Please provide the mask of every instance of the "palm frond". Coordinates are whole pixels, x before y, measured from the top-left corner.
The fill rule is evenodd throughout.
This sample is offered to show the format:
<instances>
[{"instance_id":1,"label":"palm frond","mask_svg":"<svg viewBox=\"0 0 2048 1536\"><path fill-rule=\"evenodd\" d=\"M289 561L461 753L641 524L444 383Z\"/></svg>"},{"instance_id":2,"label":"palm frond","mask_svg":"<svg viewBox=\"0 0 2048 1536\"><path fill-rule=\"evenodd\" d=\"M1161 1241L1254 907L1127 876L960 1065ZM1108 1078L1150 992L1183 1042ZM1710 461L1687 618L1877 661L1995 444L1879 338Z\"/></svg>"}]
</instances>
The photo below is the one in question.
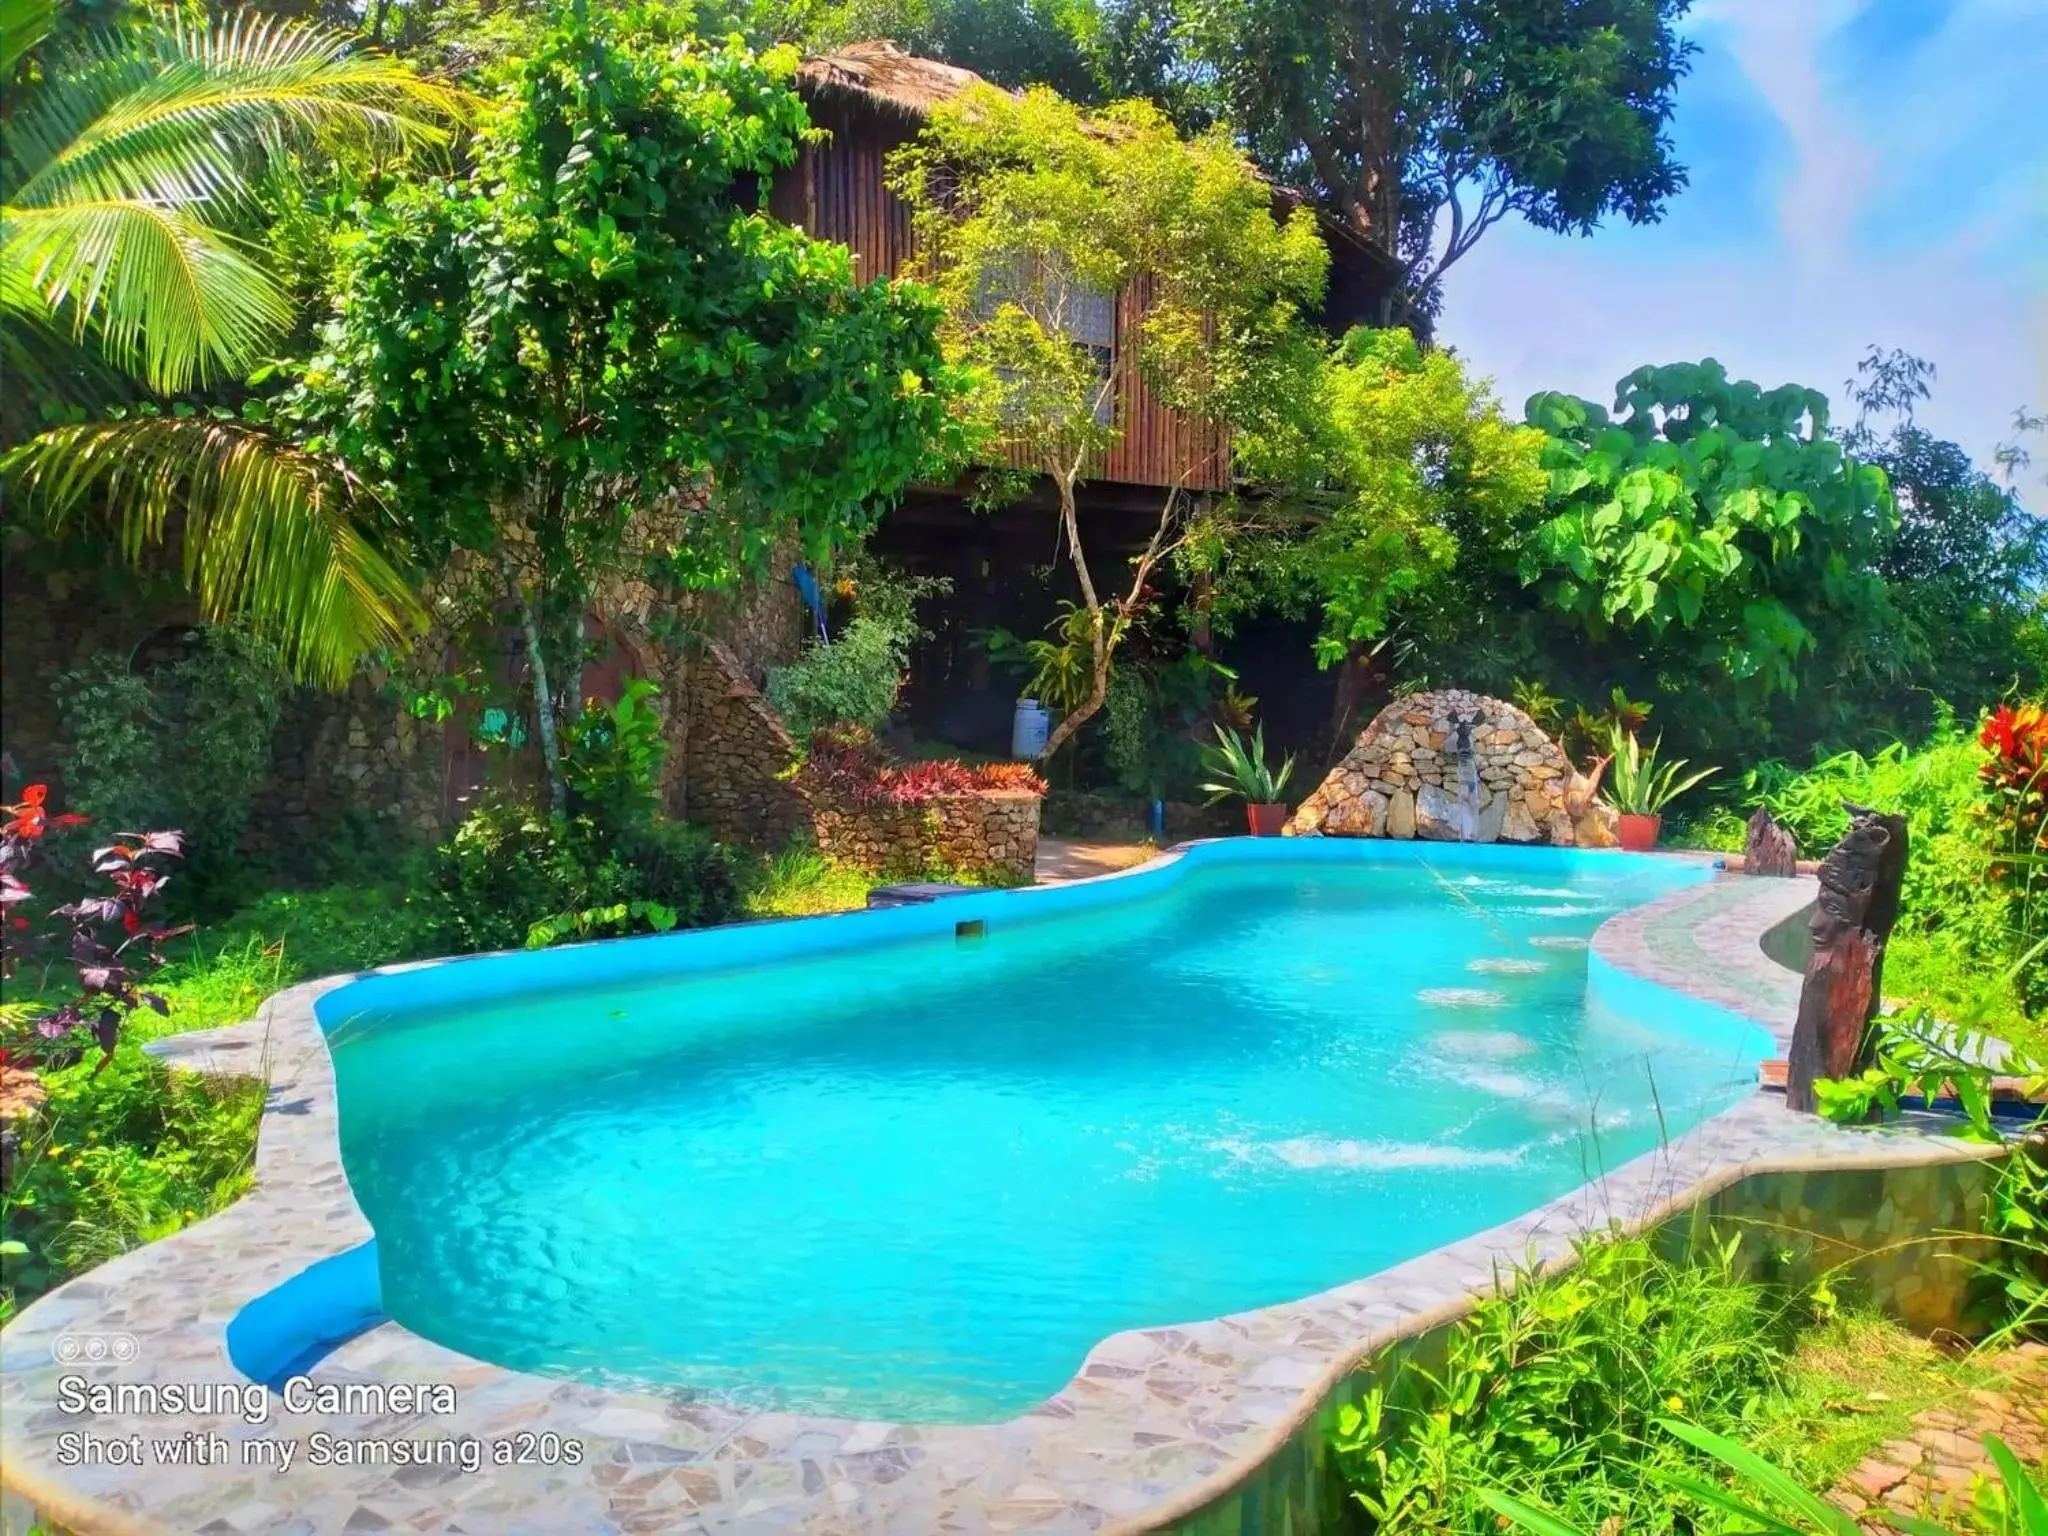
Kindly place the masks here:
<instances>
[{"instance_id":1,"label":"palm frond","mask_svg":"<svg viewBox=\"0 0 2048 1536\"><path fill-rule=\"evenodd\" d=\"M55 0L0 0L0 79L10 78L17 63L49 34L55 19Z\"/></svg>"},{"instance_id":2,"label":"palm frond","mask_svg":"<svg viewBox=\"0 0 2048 1536\"><path fill-rule=\"evenodd\" d=\"M327 152L400 151L447 142L447 125L466 116L470 98L457 88L418 76L396 58L357 49L345 35L314 25L248 12L198 26L173 15L146 29L96 34L45 59L45 82L9 125L14 164L5 200L19 206L49 206L72 199L210 203L246 195L245 173L258 151L270 156L291 142Z\"/></svg>"},{"instance_id":3,"label":"palm frond","mask_svg":"<svg viewBox=\"0 0 2048 1536\"><path fill-rule=\"evenodd\" d=\"M26 293L39 302L49 323L65 323L80 339L93 329L108 359L165 393L178 393L198 382L244 372L262 357L264 345L290 322L291 308L286 293L263 267L244 254L231 239L181 208L131 201L71 201L55 207L0 209L0 266L6 269L7 308L23 313Z\"/></svg>"},{"instance_id":4,"label":"palm frond","mask_svg":"<svg viewBox=\"0 0 2048 1536\"><path fill-rule=\"evenodd\" d=\"M416 634L425 621L417 596L357 523L375 499L345 471L246 424L199 418L151 418L59 428L42 434L0 460L27 510L53 532L75 525L98 507L112 521L122 553L133 562L176 530L186 579L207 618L239 623L276 642L297 676L339 687L368 653Z\"/></svg>"}]
</instances>

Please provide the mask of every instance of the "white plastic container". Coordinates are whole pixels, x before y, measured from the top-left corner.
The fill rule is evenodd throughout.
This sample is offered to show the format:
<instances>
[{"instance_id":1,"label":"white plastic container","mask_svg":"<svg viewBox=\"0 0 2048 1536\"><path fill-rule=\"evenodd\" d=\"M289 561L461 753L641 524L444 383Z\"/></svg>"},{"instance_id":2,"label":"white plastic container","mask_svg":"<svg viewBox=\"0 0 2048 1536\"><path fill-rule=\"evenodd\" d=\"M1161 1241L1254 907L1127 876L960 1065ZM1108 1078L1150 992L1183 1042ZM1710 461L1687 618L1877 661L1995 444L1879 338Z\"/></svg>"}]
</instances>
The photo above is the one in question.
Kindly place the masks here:
<instances>
[{"instance_id":1,"label":"white plastic container","mask_svg":"<svg viewBox=\"0 0 2048 1536\"><path fill-rule=\"evenodd\" d=\"M1015 707L1011 747L1012 758L1027 761L1036 760L1043 751L1052 726L1051 714L1033 698L1019 698Z\"/></svg>"}]
</instances>

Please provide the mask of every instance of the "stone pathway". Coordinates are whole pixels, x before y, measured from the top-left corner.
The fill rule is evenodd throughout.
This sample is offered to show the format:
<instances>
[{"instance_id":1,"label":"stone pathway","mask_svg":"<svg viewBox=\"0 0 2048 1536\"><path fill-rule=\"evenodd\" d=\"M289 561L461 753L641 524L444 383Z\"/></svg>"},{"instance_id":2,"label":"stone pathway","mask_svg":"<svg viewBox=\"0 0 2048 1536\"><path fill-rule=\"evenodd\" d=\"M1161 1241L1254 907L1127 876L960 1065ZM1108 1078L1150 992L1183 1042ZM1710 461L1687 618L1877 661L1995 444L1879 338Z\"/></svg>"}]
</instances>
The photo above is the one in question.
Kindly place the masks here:
<instances>
[{"instance_id":1,"label":"stone pathway","mask_svg":"<svg viewBox=\"0 0 2048 1536\"><path fill-rule=\"evenodd\" d=\"M1145 862L1160 851L1150 843L1129 843L1041 837L1038 844L1036 867L1036 884L1060 883L1112 873Z\"/></svg>"},{"instance_id":2,"label":"stone pathway","mask_svg":"<svg viewBox=\"0 0 2048 1536\"><path fill-rule=\"evenodd\" d=\"M1863 1517L1877 1507L1939 1519L1954 1515L1959 1505L1969 1502L1978 1477L1998 1481L1982 1442L1984 1434L1997 1435L2030 1468L2038 1472L2048 1461L2048 1345L2028 1342L1992 1359L1987 1368L1993 1385L1972 1390L1954 1404L1922 1411L1907 1438L1888 1442L1839 1483L1831 1500L1852 1515ZM1894 1532L1896 1528L1874 1516L1861 1522L1869 1532Z\"/></svg>"}]
</instances>

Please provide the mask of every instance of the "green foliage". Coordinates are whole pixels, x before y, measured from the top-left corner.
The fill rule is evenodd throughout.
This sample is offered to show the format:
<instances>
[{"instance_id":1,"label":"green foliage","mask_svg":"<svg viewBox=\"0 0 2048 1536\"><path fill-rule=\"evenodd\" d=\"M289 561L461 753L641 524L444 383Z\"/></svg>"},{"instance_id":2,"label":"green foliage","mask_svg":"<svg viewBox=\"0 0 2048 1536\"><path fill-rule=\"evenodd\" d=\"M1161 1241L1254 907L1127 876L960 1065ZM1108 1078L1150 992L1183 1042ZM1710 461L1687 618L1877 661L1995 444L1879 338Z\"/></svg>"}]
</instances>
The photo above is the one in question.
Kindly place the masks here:
<instances>
[{"instance_id":1,"label":"green foliage","mask_svg":"<svg viewBox=\"0 0 2048 1536\"><path fill-rule=\"evenodd\" d=\"M2001 1143L2005 1137L1992 1118L1994 1072L2021 1080L2023 1091L2035 1096L2048 1094L2048 1061L2016 1047L1992 1053L1985 1038L1960 1025L1945 1024L1923 1008L1912 1015L1882 1018L1873 1026L1872 1065L1854 1079L1817 1081L1815 1086L1821 1114L1841 1124L1861 1124L1877 1116L1897 1116L1903 1097L1916 1097L1926 1103L1953 1098L1966 1123L1958 1134L1987 1143ZM2035 1118L2048 1121L2048 1109Z\"/></svg>"},{"instance_id":2,"label":"green foliage","mask_svg":"<svg viewBox=\"0 0 2048 1536\"><path fill-rule=\"evenodd\" d=\"M1803 1486L1799 1481L1732 1439L1683 1421L1662 1418L1657 1427L1748 1485L1761 1500L1760 1508L1715 1483L1664 1468L1652 1468L1653 1479L1664 1488L1686 1496L1700 1506L1740 1520L1742 1530L1761 1536L1860 1536L1865 1527L1843 1509ZM1997 1477L1969 1520L1969 1529L2004 1536L2048 1536L2048 1491L1997 1436L1982 1437ZM1507 1523L1539 1536L1590 1536L1589 1530L1494 1489L1481 1489L1478 1498ZM1887 1514L1887 1524L1912 1536L1950 1536L1951 1528L1918 1516Z\"/></svg>"},{"instance_id":3,"label":"green foliage","mask_svg":"<svg viewBox=\"0 0 2048 1536\"><path fill-rule=\"evenodd\" d=\"M1719 1431L1735 1430L1762 1417L1805 1311L1736 1276L1733 1243L1678 1259L1663 1257L1645 1237L1584 1243L1575 1268L1545 1279L1523 1276L1508 1295L1489 1298L1452 1332L1440 1369L1409 1363L1402 1373L1420 1395L1396 1400L1378 1386L1339 1414L1331 1445L1353 1499L1385 1532L1492 1533L1495 1516L1479 1492L1491 1484L1592 1526L1618 1515L1631 1533L1687 1531L1682 1506L1654 1483L1659 1471L1699 1466L1686 1448L1649 1434L1658 1416L1680 1411Z\"/></svg>"},{"instance_id":4,"label":"green foliage","mask_svg":"<svg viewBox=\"0 0 2048 1536\"><path fill-rule=\"evenodd\" d=\"M659 821L619 830L603 828L589 818L552 816L515 805L493 804L475 810L437 852L431 876L449 946L465 952L521 948L538 932L546 943L581 932L663 931L728 921L740 904L733 870L724 849L687 824Z\"/></svg>"},{"instance_id":5,"label":"green foliage","mask_svg":"<svg viewBox=\"0 0 2048 1536\"><path fill-rule=\"evenodd\" d=\"M238 845L269 767L283 677L272 649L236 631L204 626L190 633L176 657L144 673L111 652L94 655L56 680L55 693L68 746L65 765L69 807L90 819L106 841L116 832L171 827L186 832L185 876L202 897L216 899L237 880L242 863Z\"/></svg>"},{"instance_id":6,"label":"green foliage","mask_svg":"<svg viewBox=\"0 0 2048 1536\"><path fill-rule=\"evenodd\" d=\"M1915 421L1915 408L1931 394L1934 366L1903 352L1871 347L1849 387L1859 410L1857 422L1841 436L1846 448L1886 473L1898 507L1898 526L1879 566L1899 617L1903 646L1911 658L1910 675L1886 702L1901 719L1916 719L1930 697L1970 708L1995 699L2017 684L2022 695L2048 684L2048 615L2040 596L2048 580L2048 521L2028 513L2012 483L2002 484L1975 466L1960 445L1936 437Z\"/></svg>"},{"instance_id":7,"label":"green foliage","mask_svg":"<svg viewBox=\"0 0 2048 1536\"><path fill-rule=\"evenodd\" d=\"M844 563L838 589L854 603L854 614L829 644L811 643L795 663L769 669L766 693L800 742L808 742L818 730L850 726L873 732L884 726L894 708L912 645L929 633L918 623L918 603L951 590L949 578L908 576L856 551Z\"/></svg>"},{"instance_id":8,"label":"green foliage","mask_svg":"<svg viewBox=\"0 0 2048 1536\"><path fill-rule=\"evenodd\" d=\"M1294 487L1294 498L1261 506L1247 527L1230 511L1208 522L1183 556L1183 565L1221 576L1215 607L1221 621L1258 605L1321 616L1316 658L1328 666L1384 632L1395 609L1429 587L1448 570L1462 540L1489 549L1507 541L1543 495L1542 435L1507 421L1483 384L1471 381L1458 357L1440 349L1425 353L1405 329L1353 330L1316 373L1316 387L1306 411L1240 434L1236 446L1239 470L1251 478Z\"/></svg>"},{"instance_id":9,"label":"green foliage","mask_svg":"<svg viewBox=\"0 0 2048 1536\"><path fill-rule=\"evenodd\" d=\"M1105 95L1100 44L1101 17L1093 0L825 0L811 5L795 0L786 6L807 47L821 51L876 38L889 38L907 51L968 68L1003 87L1049 86L1073 101L1100 101Z\"/></svg>"},{"instance_id":10,"label":"green foliage","mask_svg":"<svg viewBox=\"0 0 2048 1536\"><path fill-rule=\"evenodd\" d=\"M1686 774L1687 762L1683 759L1660 761L1661 736L1645 750L1635 732L1615 724L1608 739L1611 753L1606 781L1606 797L1621 813L1651 816L1660 815L1672 800L1716 774L1719 768L1709 767Z\"/></svg>"},{"instance_id":11,"label":"green foliage","mask_svg":"<svg viewBox=\"0 0 2048 1536\"><path fill-rule=\"evenodd\" d=\"M1189 425L1185 440L1220 455L1230 433L1283 434L1283 423L1307 408L1322 354L1304 323L1321 304L1329 257L1311 216L1302 208L1276 220L1271 189L1222 130L1184 141L1157 107L1131 100L1091 115L1041 88L1016 97L983 87L935 107L917 138L890 156L890 181L913 206L919 269L940 292L945 352L975 380L960 406L964 456L1009 483L1020 465L1047 476L1057 493L1062 541L1079 587L1087 641L1086 680L1046 743L1050 757L1094 714L1106 694L1115 650L1146 597L1149 574L1189 535L1185 479L1163 492L1157 526L1124 577L1100 587L1087 555L1074 487L1096 474L1131 424L1118 416L1118 380L1134 376ZM1142 289L1147 305L1138 325L1115 325L1115 305ZM1176 470L1191 479L1212 465L1194 460Z\"/></svg>"},{"instance_id":12,"label":"green foliage","mask_svg":"<svg viewBox=\"0 0 2048 1536\"><path fill-rule=\"evenodd\" d=\"M1217 746L1203 750L1203 767L1214 779L1198 786L1210 796L1210 804L1235 795L1254 805L1279 803L1295 763L1290 755L1276 772L1267 764L1262 725L1258 726L1248 745L1236 729L1216 727Z\"/></svg>"},{"instance_id":13,"label":"green foliage","mask_svg":"<svg viewBox=\"0 0 2048 1536\"><path fill-rule=\"evenodd\" d=\"M133 563L174 535L183 545L183 574L209 619L247 624L277 642L296 672L329 683L343 682L366 651L404 637L420 614L409 589L365 534L347 480L259 432L189 412L81 422L80 418L126 407L143 388L169 395L239 380L281 341L294 307L279 279L253 252L260 183L292 157L385 158L445 144L465 98L387 58L358 52L344 34L251 11L213 20L174 9L140 8L104 29L29 7L13 20L8 48L8 154L0 173L0 358L14 386L5 415L5 468L15 499L46 531L84 522L117 535L105 548Z\"/></svg>"},{"instance_id":14,"label":"green foliage","mask_svg":"<svg viewBox=\"0 0 2048 1536\"><path fill-rule=\"evenodd\" d=\"M667 751L661 715L650 702L660 692L654 683L637 678L627 681L618 700L609 706L595 699L586 701L583 714L564 730L562 768L573 812L590 816L606 828L627 828L649 823L659 812L659 774Z\"/></svg>"},{"instance_id":15,"label":"green foliage","mask_svg":"<svg viewBox=\"0 0 2048 1536\"><path fill-rule=\"evenodd\" d=\"M1686 0L1617 0L1598 6L1537 6L1518 0L1189 0L1183 9L1191 57L1264 167L1278 180L1301 187L1404 274L1394 319L1433 310L1442 276L1493 225L1511 213L1541 229L1584 234L1615 213L1635 223L1653 221L1686 180L1663 130L1693 47L1676 29Z\"/></svg>"},{"instance_id":16,"label":"green foliage","mask_svg":"<svg viewBox=\"0 0 2048 1536\"><path fill-rule=\"evenodd\" d=\"M1062 598L1044 636L1023 639L999 627L983 631L979 636L994 665L1022 676L1022 695L1036 699L1062 718L1082 708L1093 688L1095 617L1085 606ZM1128 624L1109 620L1107 679L1112 686L1116 677L1115 648Z\"/></svg>"},{"instance_id":17,"label":"green foliage","mask_svg":"<svg viewBox=\"0 0 2048 1536\"><path fill-rule=\"evenodd\" d=\"M862 616L854 618L830 644L812 643L795 663L770 670L766 694L800 742L826 727L852 725L873 731L886 724L901 686L911 637L881 620Z\"/></svg>"},{"instance_id":18,"label":"green foliage","mask_svg":"<svg viewBox=\"0 0 2048 1536\"><path fill-rule=\"evenodd\" d=\"M865 908L869 890L878 882L874 875L825 856L806 835L793 840L782 850L747 869L741 877L745 913L755 917L794 917Z\"/></svg>"},{"instance_id":19,"label":"green foliage","mask_svg":"<svg viewBox=\"0 0 2048 1536\"><path fill-rule=\"evenodd\" d=\"M0 1240L23 1245L23 1252L8 1258L0 1291L0 1321L17 1305L71 1276L148 1241L156 1240L222 1208L248 1187L264 1090L252 1079L218 1079L174 1072L141 1052L142 1030L127 1030L102 1069L97 1053L73 1066L43 1073L48 1099L40 1115L20 1126L22 1140L9 1154L9 1174L0 1199Z\"/></svg>"},{"instance_id":20,"label":"green foliage","mask_svg":"<svg viewBox=\"0 0 2048 1536\"><path fill-rule=\"evenodd\" d=\"M652 570L683 589L723 588L764 572L771 548L792 541L817 558L869 524L919 467L947 419L953 374L940 355L933 298L911 284L857 281L850 252L771 218L763 206L771 177L795 161L811 130L792 83L795 53L696 39L668 9L555 9L531 53L509 68L477 126L470 169L453 177L401 183L354 211L343 245L335 313L278 409L319 449L340 455L395 508L416 559L438 569L459 549L490 556L503 576L498 591L533 637L541 744L553 757L553 718L573 697L581 627L596 585L607 572ZM706 511L677 503L678 491L706 500Z\"/></svg>"},{"instance_id":21,"label":"green foliage","mask_svg":"<svg viewBox=\"0 0 2048 1536\"><path fill-rule=\"evenodd\" d=\"M1933 740L1917 752L1897 742L1871 755L1839 752L1803 769L1773 760L1745 773L1735 807L1698 829L1701 841L1733 850L1742 846L1741 819L1759 803L1792 830L1804 855L1817 858L1841 838L1848 825L1844 802L1880 807L1906 816L1910 842L1900 922L1887 947L1884 982L1888 997L1933 1008L1942 1017L2017 1041L2041 1039L2041 1028L2027 1013L2042 1006L2040 965L2009 977L2010 968L2040 936L2048 914L2027 907L2001 869L2027 869L1995 838L1981 771L1988 753L1946 717Z\"/></svg>"},{"instance_id":22,"label":"green foliage","mask_svg":"<svg viewBox=\"0 0 2048 1536\"><path fill-rule=\"evenodd\" d=\"M1851 459L1827 433L1827 401L1818 392L1791 385L1766 392L1708 362L1638 369L1618 386L1616 418L1592 403L1553 393L1531 398L1528 419L1549 435L1550 517L1520 547L1519 575L1599 641L1617 626L1680 631L1699 667L1719 669L1756 696L1797 689L1799 661L1824 625L1879 628L1888 614L1887 589L1875 566L1897 523L1884 472Z\"/></svg>"}]
</instances>

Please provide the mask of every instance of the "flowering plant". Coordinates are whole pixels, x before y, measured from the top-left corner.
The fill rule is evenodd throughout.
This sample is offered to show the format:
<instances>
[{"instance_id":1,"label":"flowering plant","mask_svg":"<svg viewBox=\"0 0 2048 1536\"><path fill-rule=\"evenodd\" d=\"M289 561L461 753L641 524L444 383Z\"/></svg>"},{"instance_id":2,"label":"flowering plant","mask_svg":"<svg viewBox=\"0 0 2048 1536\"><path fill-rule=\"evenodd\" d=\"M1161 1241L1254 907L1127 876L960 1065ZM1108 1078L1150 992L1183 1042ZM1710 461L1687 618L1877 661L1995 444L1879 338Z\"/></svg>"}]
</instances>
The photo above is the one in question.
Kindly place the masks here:
<instances>
[{"instance_id":1,"label":"flowering plant","mask_svg":"<svg viewBox=\"0 0 2048 1536\"><path fill-rule=\"evenodd\" d=\"M2013 847L2021 847L2031 827L2034 842L2048 851L2048 707L2038 701L2016 706L2002 705L1987 717L1979 735L1979 744L1990 754L1978 771L1993 800L1992 814L2013 837Z\"/></svg>"},{"instance_id":2,"label":"flowering plant","mask_svg":"<svg viewBox=\"0 0 2048 1536\"><path fill-rule=\"evenodd\" d=\"M169 878L161 861L183 857L183 835L175 831L120 833L120 840L92 851L93 872L106 877L109 890L53 909L52 915L69 920L68 958L76 969L77 992L56 1006L28 1005L27 1017L42 1040L55 1042L87 1030L102 1052L102 1066L110 1059L122 1022L140 1006L168 1013L166 1000L140 985L141 968L132 952L139 949L151 969L164 963L163 944L191 930L191 925L167 926L150 909ZM0 976L11 976L31 944L41 937L25 908L34 895L25 878L49 833L85 825L82 815L49 813L47 785L26 785L20 802L0 808L0 904L7 916L0 933Z\"/></svg>"}]
</instances>

